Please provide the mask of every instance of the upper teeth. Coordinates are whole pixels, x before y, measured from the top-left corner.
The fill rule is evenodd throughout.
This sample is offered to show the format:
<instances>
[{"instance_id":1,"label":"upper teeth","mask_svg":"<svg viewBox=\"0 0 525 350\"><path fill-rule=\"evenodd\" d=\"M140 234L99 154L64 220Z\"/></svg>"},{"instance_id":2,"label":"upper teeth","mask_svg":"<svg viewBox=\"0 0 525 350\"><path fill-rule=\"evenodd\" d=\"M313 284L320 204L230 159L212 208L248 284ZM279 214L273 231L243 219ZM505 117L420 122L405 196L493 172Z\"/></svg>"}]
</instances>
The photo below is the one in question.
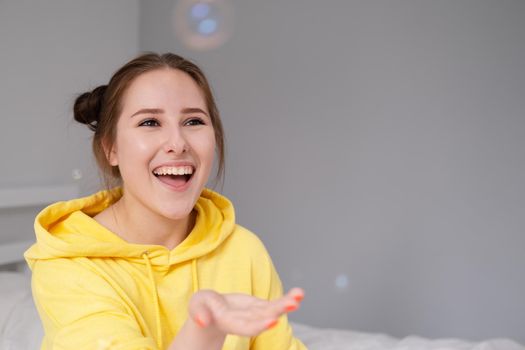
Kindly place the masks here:
<instances>
[{"instance_id":1,"label":"upper teeth","mask_svg":"<svg viewBox=\"0 0 525 350\"><path fill-rule=\"evenodd\" d=\"M193 167L191 166L182 166L180 167L161 167L152 171L157 175L181 175L192 174L193 172Z\"/></svg>"}]
</instances>

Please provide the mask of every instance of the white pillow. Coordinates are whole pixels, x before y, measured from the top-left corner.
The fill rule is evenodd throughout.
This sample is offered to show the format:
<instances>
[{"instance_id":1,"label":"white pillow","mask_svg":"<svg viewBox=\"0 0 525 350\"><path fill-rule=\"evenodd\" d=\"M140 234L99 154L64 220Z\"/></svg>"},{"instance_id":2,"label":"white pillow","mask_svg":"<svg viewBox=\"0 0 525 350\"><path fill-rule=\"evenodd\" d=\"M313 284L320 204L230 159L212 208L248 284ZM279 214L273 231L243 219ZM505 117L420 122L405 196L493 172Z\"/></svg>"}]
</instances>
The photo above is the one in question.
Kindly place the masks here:
<instances>
[{"instance_id":1,"label":"white pillow","mask_svg":"<svg viewBox=\"0 0 525 350\"><path fill-rule=\"evenodd\" d=\"M5 350L32 350L39 349L43 335L43 330L32 298L31 289L30 275L26 274L11 272L0 272L0 349Z\"/></svg>"},{"instance_id":2,"label":"white pillow","mask_svg":"<svg viewBox=\"0 0 525 350\"><path fill-rule=\"evenodd\" d=\"M30 276L24 274L13 272L0 271L0 332L3 332L6 322L9 318L17 304L31 295L30 280Z\"/></svg>"}]
</instances>

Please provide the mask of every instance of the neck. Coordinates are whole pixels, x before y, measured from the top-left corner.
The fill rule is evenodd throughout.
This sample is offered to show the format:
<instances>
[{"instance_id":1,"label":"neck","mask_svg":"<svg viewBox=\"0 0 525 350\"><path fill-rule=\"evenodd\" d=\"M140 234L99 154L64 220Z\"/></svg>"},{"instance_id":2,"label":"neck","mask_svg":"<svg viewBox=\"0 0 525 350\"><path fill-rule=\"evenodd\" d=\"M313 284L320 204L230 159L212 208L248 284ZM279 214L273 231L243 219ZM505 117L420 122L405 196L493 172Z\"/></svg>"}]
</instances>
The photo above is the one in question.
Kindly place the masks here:
<instances>
[{"instance_id":1,"label":"neck","mask_svg":"<svg viewBox=\"0 0 525 350\"><path fill-rule=\"evenodd\" d=\"M111 207L113 219L115 223L117 234L129 243L162 245L171 250L181 243L188 235L194 227L196 218L196 213L193 209L186 217L176 220L170 219L148 210L137 204L135 200L124 194L121 199Z\"/></svg>"}]
</instances>

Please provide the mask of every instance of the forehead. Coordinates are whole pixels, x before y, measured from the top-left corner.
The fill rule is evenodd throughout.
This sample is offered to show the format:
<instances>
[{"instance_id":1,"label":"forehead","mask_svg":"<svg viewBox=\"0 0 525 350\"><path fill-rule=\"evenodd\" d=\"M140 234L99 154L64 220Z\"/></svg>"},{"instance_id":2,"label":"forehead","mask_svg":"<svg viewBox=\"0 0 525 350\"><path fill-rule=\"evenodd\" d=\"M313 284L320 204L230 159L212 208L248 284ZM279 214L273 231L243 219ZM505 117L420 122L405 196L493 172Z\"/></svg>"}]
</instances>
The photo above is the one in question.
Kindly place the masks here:
<instances>
[{"instance_id":1,"label":"forehead","mask_svg":"<svg viewBox=\"0 0 525 350\"><path fill-rule=\"evenodd\" d=\"M201 89L193 79L186 73L180 70L169 68L163 68L144 73L140 75L133 80L123 96L122 103L123 109L142 107L162 107L169 108L170 106L179 108L192 107L206 108L204 95Z\"/></svg>"}]
</instances>

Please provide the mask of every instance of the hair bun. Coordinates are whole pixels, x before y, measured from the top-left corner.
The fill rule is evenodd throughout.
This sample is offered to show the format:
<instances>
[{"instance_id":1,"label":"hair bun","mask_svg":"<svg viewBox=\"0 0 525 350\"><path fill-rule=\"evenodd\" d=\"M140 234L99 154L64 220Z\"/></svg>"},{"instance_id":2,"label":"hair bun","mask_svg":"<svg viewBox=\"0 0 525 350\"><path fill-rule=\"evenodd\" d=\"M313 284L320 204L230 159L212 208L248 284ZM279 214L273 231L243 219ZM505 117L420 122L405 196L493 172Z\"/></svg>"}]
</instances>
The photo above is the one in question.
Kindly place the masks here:
<instances>
[{"instance_id":1,"label":"hair bun","mask_svg":"<svg viewBox=\"0 0 525 350\"><path fill-rule=\"evenodd\" d=\"M86 92L77 97L75 101L73 109L74 111L74 119L78 122L87 125L92 131L96 131L98 123L100 119L101 108L103 100L107 85L101 85L90 92Z\"/></svg>"}]
</instances>

